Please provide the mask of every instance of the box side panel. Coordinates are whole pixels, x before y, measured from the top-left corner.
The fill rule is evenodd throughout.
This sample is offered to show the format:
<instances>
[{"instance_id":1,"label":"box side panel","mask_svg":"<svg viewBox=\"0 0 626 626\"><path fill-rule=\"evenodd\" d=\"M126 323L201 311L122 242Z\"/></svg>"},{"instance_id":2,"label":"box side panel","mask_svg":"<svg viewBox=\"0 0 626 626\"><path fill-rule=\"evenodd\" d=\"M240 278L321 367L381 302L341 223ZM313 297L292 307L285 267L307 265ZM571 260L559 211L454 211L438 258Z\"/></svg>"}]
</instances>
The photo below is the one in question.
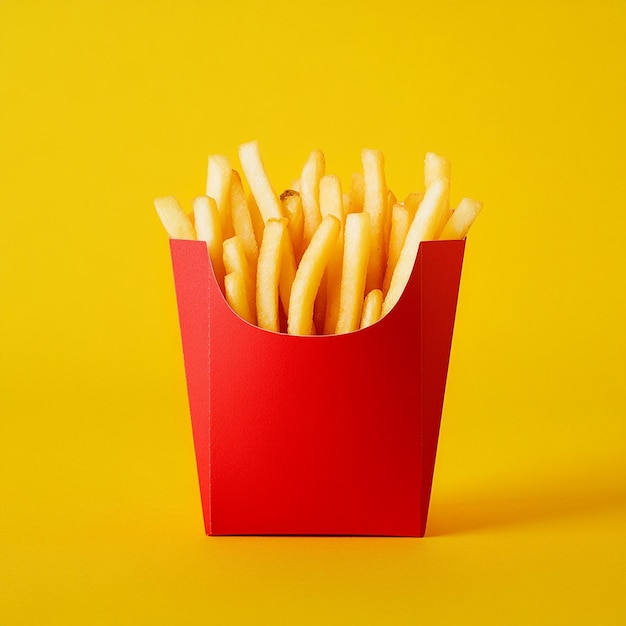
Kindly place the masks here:
<instances>
[{"instance_id":1,"label":"box side panel","mask_svg":"<svg viewBox=\"0 0 626 626\"><path fill-rule=\"evenodd\" d=\"M422 328L421 378L422 398L422 438L421 519L420 537L425 534L426 524L433 478L435 461L451 346L465 242L458 241L424 242L420 245L418 261L422 298L421 318Z\"/></svg>"},{"instance_id":2,"label":"box side panel","mask_svg":"<svg viewBox=\"0 0 626 626\"><path fill-rule=\"evenodd\" d=\"M170 244L186 375L188 395L205 530L210 533L209 434L209 415L210 397L209 374L209 313L210 309L209 278L212 274L205 242L171 240Z\"/></svg>"}]
</instances>

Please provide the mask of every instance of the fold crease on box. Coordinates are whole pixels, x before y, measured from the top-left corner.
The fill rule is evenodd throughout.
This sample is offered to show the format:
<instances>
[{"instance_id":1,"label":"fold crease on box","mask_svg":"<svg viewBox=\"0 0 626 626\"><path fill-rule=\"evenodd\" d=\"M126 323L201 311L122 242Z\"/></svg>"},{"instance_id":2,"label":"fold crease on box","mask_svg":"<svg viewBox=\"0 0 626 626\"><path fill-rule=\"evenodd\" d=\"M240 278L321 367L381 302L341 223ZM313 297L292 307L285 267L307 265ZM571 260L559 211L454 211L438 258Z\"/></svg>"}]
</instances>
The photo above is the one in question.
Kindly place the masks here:
<instances>
[{"instance_id":1,"label":"fold crease on box","mask_svg":"<svg viewBox=\"0 0 626 626\"><path fill-rule=\"evenodd\" d=\"M265 331L242 320L228 306L214 277L204 241L170 240L202 508L207 535L354 535L421 536L425 533L465 241L422 242L409 283L397 304L383 319L369 328L343 335L299 337Z\"/></svg>"}]
</instances>

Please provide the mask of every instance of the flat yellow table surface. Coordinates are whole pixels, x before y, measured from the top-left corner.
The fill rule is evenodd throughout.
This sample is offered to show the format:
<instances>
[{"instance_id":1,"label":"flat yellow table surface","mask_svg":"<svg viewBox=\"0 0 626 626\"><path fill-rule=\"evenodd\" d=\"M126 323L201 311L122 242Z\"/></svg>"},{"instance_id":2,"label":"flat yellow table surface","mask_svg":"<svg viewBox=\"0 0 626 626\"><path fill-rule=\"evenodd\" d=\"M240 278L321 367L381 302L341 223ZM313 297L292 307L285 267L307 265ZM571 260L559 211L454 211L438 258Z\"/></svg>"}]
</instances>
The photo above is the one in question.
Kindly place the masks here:
<instances>
[{"instance_id":1,"label":"flat yellow table surface","mask_svg":"<svg viewBox=\"0 0 626 626\"><path fill-rule=\"evenodd\" d=\"M0 625L102 624L626 624L626 324L626 118L626 4L620 0L590 2L286 2L45 2L4 0L0 13ZM204 190L208 154L225 154L237 165L237 145L258 138L271 180L281 190L297 177L310 150L324 149L328 171L339 174L346 187L365 146L384 150L389 184L399 198L423 188L423 156L430 150L452 161L451 203L467 195L485 203L468 237L427 538L204 537L203 533L168 244L152 205L154 196L176 195L186 207Z\"/></svg>"}]
</instances>

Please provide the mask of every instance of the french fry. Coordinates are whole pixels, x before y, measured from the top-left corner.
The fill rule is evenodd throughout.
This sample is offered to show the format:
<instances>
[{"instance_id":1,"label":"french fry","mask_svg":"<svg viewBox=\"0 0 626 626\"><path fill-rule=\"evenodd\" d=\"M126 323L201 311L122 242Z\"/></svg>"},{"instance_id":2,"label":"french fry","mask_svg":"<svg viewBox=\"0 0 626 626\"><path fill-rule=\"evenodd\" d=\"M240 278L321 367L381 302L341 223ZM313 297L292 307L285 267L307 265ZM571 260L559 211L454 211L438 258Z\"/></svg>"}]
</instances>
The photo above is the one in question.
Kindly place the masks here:
<instances>
[{"instance_id":1,"label":"french fry","mask_svg":"<svg viewBox=\"0 0 626 626\"><path fill-rule=\"evenodd\" d=\"M364 181L364 189L363 212L370 214L370 235L371 239L370 256L367 272L366 289L382 288L385 266L384 223L385 208L387 200L387 191L384 170L384 157L380 150L363 149L362 158Z\"/></svg>"},{"instance_id":2,"label":"french fry","mask_svg":"<svg viewBox=\"0 0 626 626\"><path fill-rule=\"evenodd\" d=\"M288 314L292 285L295 277L297 266L291 239L287 233L283 238L282 242L281 261L281 267L279 279L279 293L282 306L285 316L289 315Z\"/></svg>"},{"instance_id":3,"label":"french fry","mask_svg":"<svg viewBox=\"0 0 626 626\"><path fill-rule=\"evenodd\" d=\"M170 238L175 239L179 239L196 240L196 235L195 230L190 219L186 214L174 196L158 197L154 201L155 208L160 219L164 227Z\"/></svg>"},{"instance_id":4,"label":"french fry","mask_svg":"<svg viewBox=\"0 0 626 626\"><path fill-rule=\"evenodd\" d=\"M257 243L257 249L260 248L262 240L265 223L259 209L253 194L249 194L247 197L247 201L248 209L250 214L254 232Z\"/></svg>"},{"instance_id":5,"label":"french fry","mask_svg":"<svg viewBox=\"0 0 626 626\"><path fill-rule=\"evenodd\" d=\"M325 308L323 318L323 324L316 322L317 327L322 329L324 334L334 334L338 317L341 286L341 270L343 259L343 233L340 232L328 263L318 296L324 296ZM320 209L322 216L333 215L339 219L343 226L345 219L344 213L343 198L339 177L332 175L325 175L320 181Z\"/></svg>"},{"instance_id":6,"label":"french fry","mask_svg":"<svg viewBox=\"0 0 626 626\"><path fill-rule=\"evenodd\" d=\"M213 198L206 196L201 196L194 199L192 203L193 207L194 220L196 228L197 239L206 242L209 255L213 269L218 283L223 290L224 287L224 276L225 274L223 260L223 239L221 227L221 222L216 202Z\"/></svg>"},{"instance_id":7,"label":"french fry","mask_svg":"<svg viewBox=\"0 0 626 626\"><path fill-rule=\"evenodd\" d=\"M383 299L383 294L381 290L376 289L369 292L365 298L363 304L363 310L360 324L360 328L362 329L372 325L380 319Z\"/></svg>"},{"instance_id":8,"label":"french fry","mask_svg":"<svg viewBox=\"0 0 626 626\"><path fill-rule=\"evenodd\" d=\"M482 207L482 203L468 198L463 198L456 209L452 213L438 238L441 240L462 239L466 236L469 229Z\"/></svg>"},{"instance_id":9,"label":"french fry","mask_svg":"<svg viewBox=\"0 0 626 626\"><path fill-rule=\"evenodd\" d=\"M323 330L324 334L334 334L336 328L339 312L341 288L341 278L343 261L344 241L344 233L340 232L336 242L335 247L327 268L326 276L327 280L326 289L326 313Z\"/></svg>"},{"instance_id":10,"label":"french fry","mask_svg":"<svg viewBox=\"0 0 626 626\"><path fill-rule=\"evenodd\" d=\"M424 197L424 192L413 192L408 194L403 203L405 207L409 213L409 222L411 223L414 218L418 208Z\"/></svg>"},{"instance_id":11,"label":"french fry","mask_svg":"<svg viewBox=\"0 0 626 626\"><path fill-rule=\"evenodd\" d=\"M319 182L319 205L322 218L329 214L334 215L343 224L345 218L343 204L343 196L341 188L341 183L339 177L335 175L324 175Z\"/></svg>"},{"instance_id":12,"label":"french fry","mask_svg":"<svg viewBox=\"0 0 626 626\"><path fill-rule=\"evenodd\" d=\"M332 253L333 247L341 227L339 220L331 214L324 218L315 232L308 247L304 253L293 282L289 304L288 319L288 334L305 335L311 331L312 323L314 302L325 268Z\"/></svg>"},{"instance_id":13,"label":"french fry","mask_svg":"<svg viewBox=\"0 0 626 626\"><path fill-rule=\"evenodd\" d=\"M390 189L387 192L387 197L385 206L384 221L384 234L383 238L385 255L385 262L387 262L388 256L390 236L392 221L393 206L397 203L397 199L394 193Z\"/></svg>"},{"instance_id":14,"label":"french fry","mask_svg":"<svg viewBox=\"0 0 626 626\"><path fill-rule=\"evenodd\" d=\"M442 213L447 209L448 180L444 178L434 180L428 188L412 222L408 232L389 285L389 289L383 302L382 316L386 315L396 303L400 297L410 277L421 240L434 240L440 222Z\"/></svg>"},{"instance_id":15,"label":"french fry","mask_svg":"<svg viewBox=\"0 0 626 626\"><path fill-rule=\"evenodd\" d=\"M342 194L343 202L344 212L344 216L345 215L356 211L351 210L351 202L350 195L347 191Z\"/></svg>"},{"instance_id":16,"label":"french fry","mask_svg":"<svg viewBox=\"0 0 626 626\"><path fill-rule=\"evenodd\" d=\"M260 327L275 332L279 332L279 316L278 312L279 292L279 280L282 263L282 256L284 249L284 238L288 236L287 225L288 221L285 217L279 220L271 219L266 223L258 260L256 283L256 306L257 322Z\"/></svg>"},{"instance_id":17,"label":"french fry","mask_svg":"<svg viewBox=\"0 0 626 626\"><path fill-rule=\"evenodd\" d=\"M387 265L383 285L383 293L387 294L392 276L395 268L410 225L408 209L401 204L397 203L393 207L392 212L391 233L390 231Z\"/></svg>"},{"instance_id":18,"label":"french fry","mask_svg":"<svg viewBox=\"0 0 626 626\"><path fill-rule=\"evenodd\" d=\"M225 270L227 274L234 273L240 273L244 279L251 317L255 319L255 304L256 300L254 275L251 272L245 253L243 245L240 238L236 235L223 241L223 258Z\"/></svg>"},{"instance_id":19,"label":"french fry","mask_svg":"<svg viewBox=\"0 0 626 626\"><path fill-rule=\"evenodd\" d=\"M241 240L249 264L252 269L256 267L259 251L251 215L242 182L239 173L232 169L229 193L230 208L234 232Z\"/></svg>"},{"instance_id":20,"label":"french fry","mask_svg":"<svg viewBox=\"0 0 626 626\"><path fill-rule=\"evenodd\" d=\"M230 214L229 189L230 188L231 168L228 158L222 155L212 155L208 157L208 163L206 187L206 195L213 198L216 202L220 218L222 231L225 237L230 237L233 233L233 229Z\"/></svg>"},{"instance_id":21,"label":"french fry","mask_svg":"<svg viewBox=\"0 0 626 626\"><path fill-rule=\"evenodd\" d=\"M319 287L317 291L314 303L313 316L313 323L317 330L316 334L324 334L324 330L327 311L327 287L328 283L327 276L327 267L326 267L322 276ZM328 262L330 264L330 258Z\"/></svg>"},{"instance_id":22,"label":"french fry","mask_svg":"<svg viewBox=\"0 0 626 626\"><path fill-rule=\"evenodd\" d=\"M303 239L304 217L301 197L298 192L291 189L287 189L281 194L280 199L284 212L289 221L288 228L294 252L299 262L303 252Z\"/></svg>"},{"instance_id":23,"label":"french fry","mask_svg":"<svg viewBox=\"0 0 626 626\"><path fill-rule=\"evenodd\" d=\"M236 271L226 275L224 280L225 284L225 296L227 301L233 310L242 318L252 324L254 324L255 320L250 308L247 291L246 277L242 272Z\"/></svg>"},{"instance_id":24,"label":"french fry","mask_svg":"<svg viewBox=\"0 0 626 626\"><path fill-rule=\"evenodd\" d=\"M272 218L280 219L283 215L279 200L268 179L261 157L257 141L252 141L239 146L239 157L243 170L264 222Z\"/></svg>"},{"instance_id":25,"label":"french fry","mask_svg":"<svg viewBox=\"0 0 626 626\"><path fill-rule=\"evenodd\" d=\"M349 211L350 213L355 212L360 212L363 210L364 194L364 178L362 173L357 172L352 174L349 195L350 193Z\"/></svg>"},{"instance_id":26,"label":"french fry","mask_svg":"<svg viewBox=\"0 0 626 626\"><path fill-rule=\"evenodd\" d=\"M358 329L361 316L371 242L370 231L370 217L368 213L361 212L350 214L346 217L343 260L338 317L335 329L336 333L350 332Z\"/></svg>"},{"instance_id":27,"label":"french fry","mask_svg":"<svg viewBox=\"0 0 626 626\"><path fill-rule=\"evenodd\" d=\"M451 171L451 164L446 158L435 154L435 153L430 152L425 155L424 166L424 179L425 187L428 188L437 178L445 178L450 181Z\"/></svg>"},{"instance_id":28,"label":"french fry","mask_svg":"<svg viewBox=\"0 0 626 626\"><path fill-rule=\"evenodd\" d=\"M304 227L303 238L306 246L309 243L314 233L318 227L322 219L319 203L319 184L325 170L325 161L324 156L321 150L314 150L309 156L303 168L300 180L300 194L302 198L302 203L304 215Z\"/></svg>"},{"instance_id":29,"label":"french fry","mask_svg":"<svg viewBox=\"0 0 626 626\"><path fill-rule=\"evenodd\" d=\"M339 278L329 276L330 271L336 275L339 268L337 267L338 253L337 248L341 246L339 235L336 244L321 281L314 306L314 322L319 332L326 334L335 330L330 330L331 324L334 329L333 318L336 322L336 316L338 309L338 289L334 287ZM326 175L319 180L319 207L322 218L329 214L335 216L343 225L343 206L341 186L338 176ZM333 301L329 296L336 296Z\"/></svg>"},{"instance_id":30,"label":"french fry","mask_svg":"<svg viewBox=\"0 0 626 626\"><path fill-rule=\"evenodd\" d=\"M424 178L426 189L430 186L435 179L439 178L444 178L450 181L451 171L451 164L446 158L429 152L425 155L424 166ZM450 215L449 210L449 195L446 196L446 211L442 212L439 223L436 229L435 237L438 237L446 223Z\"/></svg>"}]
</instances>

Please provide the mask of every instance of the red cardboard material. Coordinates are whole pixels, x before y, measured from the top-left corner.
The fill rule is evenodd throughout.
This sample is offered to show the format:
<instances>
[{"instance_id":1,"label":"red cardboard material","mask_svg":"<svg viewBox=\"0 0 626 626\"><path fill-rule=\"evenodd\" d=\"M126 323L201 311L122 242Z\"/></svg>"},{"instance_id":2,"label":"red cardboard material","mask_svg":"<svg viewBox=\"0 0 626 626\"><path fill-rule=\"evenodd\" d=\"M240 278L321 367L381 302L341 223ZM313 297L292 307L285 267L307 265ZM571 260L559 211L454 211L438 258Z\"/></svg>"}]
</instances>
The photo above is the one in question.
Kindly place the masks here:
<instances>
[{"instance_id":1,"label":"red cardboard material","mask_svg":"<svg viewBox=\"0 0 626 626\"><path fill-rule=\"evenodd\" d=\"M355 535L423 536L425 531L465 241L422 242L407 289L393 309L381 321L365 329L342 335L299 337L265 331L239 318L225 301L210 266L206 245L198 241L170 240L200 490L206 533L212 535Z\"/></svg>"}]
</instances>

